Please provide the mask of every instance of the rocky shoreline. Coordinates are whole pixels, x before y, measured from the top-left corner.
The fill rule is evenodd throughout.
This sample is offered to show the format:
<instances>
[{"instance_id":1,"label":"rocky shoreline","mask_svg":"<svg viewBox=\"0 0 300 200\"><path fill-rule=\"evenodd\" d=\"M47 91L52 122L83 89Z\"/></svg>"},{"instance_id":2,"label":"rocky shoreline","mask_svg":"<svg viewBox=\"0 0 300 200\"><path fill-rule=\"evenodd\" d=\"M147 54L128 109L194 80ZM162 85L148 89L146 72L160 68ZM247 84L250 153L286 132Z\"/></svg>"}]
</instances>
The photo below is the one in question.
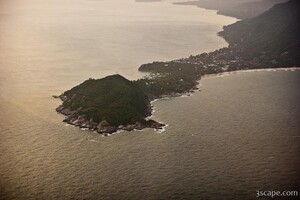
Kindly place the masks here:
<instances>
[{"instance_id":1,"label":"rocky shoreline","mask_svg":"<svg viewBox=\"0 0 300 200\"><path fill-rule=\"evenodd\" d=\"M292 35L274 35L268 27L273 27L285 33L286 28L283 22L296 18L299 12L295 9L299 5L297 0L290 0L288 3L275 6L264 14L252 19L245 21L241 21L229 26L224 27L224 31L219 33L229 44L229 46L215 51L198 55L166 62L154 62L143 65L139 67L139 71L144 72L150 72L150 75L135 81L130 81L118 74L99 79L89 79L77 86L59 96L53 96L62 100L63 104L56 109L57 112L66 116L63 122L82 128L93 130L105 135L121 130L132 131L147 128L161 129L164 125L148 118L152 115L151 101L158 99L178 97L187 94L187 96L197 89L198 82L203 75L216 74L241 70L272 68L281 68L285 66L299 66L297 31L294 27L291 27ZM283 11L292 10L292 15L283 18L282 14L278 14L278 9ZM282 23L278 23L273 20L269 21L275 17ZM262 33L265 37L261 38ZM260 28L259 32L256 30Z\"/></svg>"},{"instance_id":2,"label":"rocky shoreline","mask_svg":"<svg viewBox=\"0 0 300 200\"><path fill-rule=\"evenodd\" d=\"M96 122L92 119L88 119L86 116L78 114L81 109L80 107L76 110L72 110L65 108L62 104L56 108L57 112L65 116L63 122L76 127L89 130L94 131L105 136L114 133L118 131L126 131L128 132L138 130L142 130L146 128L149 128L157 130L162 130L166 125L160 122L157 122L151 119L153 115L153 111L154 111L152 103L158 100L163 99L175 98L185 96L183 95L189 96L196 91L199 91L199 82L195 82L197 83L190 89L186 91L180 92L174 92L167 94L160 95L155 97L149 97L148 102L148 106L146 116L143 121L138 121L133 124L122 125L122 124L115 126L110 125L107 120L103 120L99 122ZM63 102L69 101L75 98L73 95L71 98L63 94L61 95L53 95L52 98L59 99Z\"/></svg>"},{"instance_id":3,"label":"rocky shoreline","mask_svg":"<svg viewBox=\"0 0 300 200\"><path fill-rule=\"evenodd\" d=\"M63 122L76 127L81 128L87 129L92 131L96 131L97 133L102 134L106 136L115 132L120 131L129 131L127 132L138 130L142 130L146 128L150 128L158 130L161 130L166 125L161 123L151 120L141 122L137 122L133 124L122 125L114 126L110 125L106 120L103 120L99 122L96 122L92 119L87 119L84 115L80 115L79 113L80 109L73 111L67 108L66 108L62 105L60 105L60 106L56 108L56 111L61 114L65 116L65 118ZM53 95L53 98L59 99L63 101L63 102L68 100L67 96L59 95L61 96ZM151 116L152 114L153 109L149 100L149 105L148 114L147 118Z\"/></svg>"}]
</instances>

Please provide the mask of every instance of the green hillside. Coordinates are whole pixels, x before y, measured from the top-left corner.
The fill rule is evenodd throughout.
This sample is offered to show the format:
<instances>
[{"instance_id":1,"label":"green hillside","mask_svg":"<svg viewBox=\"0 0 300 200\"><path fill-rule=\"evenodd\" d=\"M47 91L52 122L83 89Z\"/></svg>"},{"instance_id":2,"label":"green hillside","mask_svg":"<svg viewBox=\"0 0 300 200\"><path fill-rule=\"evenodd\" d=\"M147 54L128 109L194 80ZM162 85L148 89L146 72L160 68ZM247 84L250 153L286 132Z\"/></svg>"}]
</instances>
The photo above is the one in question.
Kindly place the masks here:
<instances>
[{"instance_id":1,"label":"green hillside","mask_svg":"<svg viewBox=\"0 0 300 200\"><path fill-rule=\"evenodd\" d=\"M77 110L79 115L84 115L86 119L92 119L93 121L98 123L105 119L110 125L131 124L144 119L148 113L148 97L135 83L130 81L119 75L112 75L99 80L90 79L62 94L68 99L63 102L63 107L72 111Z\"/></svg>"},{"instance_id":2,"label":"green hillside","mask_svg":"<svg viewBox=\"0 0 300 200\"><path fill-rule=\"evenodd\" d=\"M299 65L300 61L300 57L299 53L300 47L300 11L300 1L296 0L290 0L289 2L275 5L275 6L266 12L252 19L244 20L228 26L224 27L224 31L220 33L229 43L231 48L240 49L245 55L248 54L249 56L262 53L275 59L285 59L280 62L290 65Z\"/></svg>"}]
</instances>

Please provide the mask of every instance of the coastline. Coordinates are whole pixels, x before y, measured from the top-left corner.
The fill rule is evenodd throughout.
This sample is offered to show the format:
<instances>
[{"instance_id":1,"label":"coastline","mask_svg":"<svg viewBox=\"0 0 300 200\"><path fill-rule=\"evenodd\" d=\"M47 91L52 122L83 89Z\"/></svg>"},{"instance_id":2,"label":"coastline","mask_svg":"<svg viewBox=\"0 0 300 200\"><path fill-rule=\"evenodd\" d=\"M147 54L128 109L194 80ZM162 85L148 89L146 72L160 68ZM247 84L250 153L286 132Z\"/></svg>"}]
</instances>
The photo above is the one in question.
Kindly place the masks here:
<instances>
[{"instance_id":1,"label":"coastline","mask_svg":"<svg viewBox=\"0 0 300 200\"><path fill-rule=\"evenodd\" d=\"M181 93L176 93L166 94L153 98L151 97L148 102L149 106L146 117L143 119L147 119L151 120L151 124L141 124L139 121L133 124L129 124L124 126L120 125L122 127L108 126L101 126L100 123L96 126L94 122L87 119L83 119L79 120L78 118L72 118L74 111L69 110L65 108L61 107L56 108L57 113L64 115L65 119L62 121L68 125L80 128L82 130L96 131L98 133L107 136L115 133L124 131L128 132L135 131L140 131L146 128L151 128L158 132L164 132L166 127L169 125L162 122L157 122L153 120L155 109L152 103L159 100L183 97L189 97L195 92L199 90L198 85L201 78L199 78L196 85L192 88L188 90ZM67 99L62 95L53 95L52 97L61 99L63 103ZM218 16L217 9L212 11ZM224 47L229 45L227 41L223 39L226 42ZM223 38L218 36L217 32L213 34L217 37ZM104 120L103 124L107 124L106 120ZM210 9L202 8L208 10ZM224 29L221 28L220 31ZM217 46L216 50L219 48ZM175 5L174 3L171 4ZM229 16L224 16L227 17Z\"/></svg>"},{"instance_id":2,"label":"coastline","mask_svg":"<svg viewBox=\"0 0 300 200\"><path fill-rule=\"evenodd\" d=\"M241 70L226 72L219 73L213 74L207 74L202 76L201 78L210 77L221 77L238 73L243 73L260 72L265 71L269 72L280 71L291 71L300 70L300 68L298 67L288 67L286 68L272 68L254 69L249 69ZM198 86L200 87L198 87L190 92L188 92L174 96L171 95L159 98L157 98L151 101L150 102L152 110L151 115L146 118L146 119L150 119L156 115L154 115L155 111L155 106L152 104L158 101L165 100L180 98L186 98L191 96L196 92L200 92L201 90L200 88L201 84L199 79L197 87ZM163 129L164 127L168 127L168 124L165 124L166 125L161 128ZM164 122L159 122L162 123L164 124Z\"/></svg>"},{"instance_id":3,"label":"coastline","mask_svg":"<svg viewBox=\"0 0 300 200\"><path fill-rule=\"evenodd\" d=\"M184 98L192 96L196 91L201 91L200 86L201 78L206 77L212 76L217 77L217 76L221 77L232 74L239 73L246 73L264 71L291 71L300 70L300 67L280 67L276 68L265 68L243 69L231 71L226 71L214 73L206 74L202 75L197 81L197 83L190 89L181 93L165 94L149 100L148 104L149 106L147 117L143 118L146 120L151 120L155 123L147 125L144 125L138 122L134 124L129 124L125 126L120 126L116 127L107 125L104 125L108 122L103 121L98 124L85 119L79 124L74 123L74 119L70 119L68 116L72 115L72 111L67 110L63 111L64 109L58 107L56 110L57 112L66 116L65 120L62 121L68 124L65 126L72 126L80 128L82 130L87 130L96 132L102 134L102 136L108 136L126 131L127 132L138 131L142 131L146 128L151 128L160 133L164 132L169 125L162 122L156 122L152 119L155 115L155 107L153 103L160 100L166 100L176 98ZM58 98L65 102L66 98L63 96L57 96L53 95L54 98ZM94 123L94 126L90 125ZM77 118L75 120L79 119Z\"/></svg>"},{"instance_id":4,"label":"coastline","mask_svg":"<svg viewBox=\"0 0 300 200\"><path fill-rule=\"evenodd\" d=\"M300 67L282 67L280 68L270 68L254 69L247 69L234 71L218 73L216 74L208 74L203 76L203 78L206 77L211 77L209 76L216 77L216 76L220 77L233 74L239 73L243 73L260 72L264 72L264 71L268 72L283 71L293 71L300 70Z\"/></svg>"},{"instance_id":5,"label":"coastline","mask_svg":"<svg viewBox=\"0 0 300 200\"><path fill-rule=\"evenodd\" d=\"M226 3L219 0L211 0L207 1L203 0L188 0L190 1L178 2L174 2L175 5L191 5L207 9L208 10L216 10L217 14L232 17L237 18L241 20L249 19L257 16L263 13L271 8L275 5L281 3L285 3L289 0L284 0L262 1L246 1L242 2L236 1L229 1Z\"/></svg>"},{"instance_id":6,"label":"coastline","mask_svg":"<svg viewBox=\"0 0 300 200\"><path fill-rule=\"evenodd\" d=\"M220 10L213 8L204 7L196 3L198 2L194 0L190 0L192 1L178 2L174 2L173 5L182 6L193 6L209 11L213 11L218 15L224 16L227 17L231 17L236 19L236 21L240 21L244 19L238 18L237 17L237 16L232 15L224 13Z\"/></svg>"},{"instance_id":7,"label":"coastline","mask_svg":"<svg viewBox=\"0 0 300 200\"><path fill-rule=\"evenodd\" d=\"M150 78L139 79L134 83L148 96L147 103L147 111L143 113L144 118L143 121L137 121L132 124L112 126L105 120L98 122L94 122L92 118L87 118L78 114L80 109L76 111L65 108L62 105L55 110L66 116L64 122L86 129L94 130L104 135L111 134L118 131L127 131L142 130L146 128L151 128L159 130L164 129L167 125L160 122L156 122L151 119L154 115L155 110L153 103L158 100L182 97L188 97L199 89L198 85L201 77L211 75L218 76L222 76L239 71L251 71L264 70L269 71L286 69L294 70L299 68L295 67L283 67L288 53L285 52L278 56L263 52L258 52L250 58L245 54L243 45L239 46L229 41L223 26L223 30L215 35L224 39L229 47L225 47L211 52L179 59L166 62L155 62L141 65L138 70L142 72L150 72ZM63 101L72 101L73 97L61 95L54 97L59 98Z\"/></svg>"},{"instance_id":8,"label":"coastline","mask_svg":"<svg viewBox=\"0 0 300 200\"><path fill-rule=\"evenodd\" d=\"M62 105L56 108L56 112L65 116L65 119L62 121L67 124L65 125L67 126L71 126L80 128L81 130L85 130L94 131L104 136L108 136L113 133L125 131L129 132L134 131L140 131L146 128L151 128L159 131L160 130L166 125L160 122L157 122L151 119L151 117L153 114L153 109L149 99L149 107L147 111L147 116L144 121L140 122L141 121L138 121L132 124L121 125L115 126L111 125L105 120L100 121L99 123L94 121L92 120L94 119L88 119L83 115L81 115L76 111L66 108ZM53 94L53 98L58 99L60 99L62 102L70 100L65 96L63 95L58 96ZM149 120L145 120L148 118L149 118Z\"/></svg>"},{"instance_id":9,"label":"coastline","mask_svg":"<svg viewBox=\"0 0 300 200\"><path fill-rule=\"evenodd\" d=\"M166 100L176 98L183 98L192 96L192 94L196 92L201 91L200 86L200 81L202 77L200 77L197 81L197 85L195 85L195 88L182 94L174 95L170 95L162 97L159 97L150 101L149 103L151 107L151 114L147 117L144 119L152 119L154 116L155 111L155 107L153 104L154 102L162 100ZM220 11L218 10L205 8L193 3L192 1L188 1L186 2L174 2L173 5L184 6L195 6L202 9L210 11L214 11L216 15L220 15L222 16L235 18L236 22L242 20L232 16L219 13ZM162 130L160 133L164 132L169 125L164 123L165 122L158 122L164 124L160 130ZM227 40L223 37L219 35L219 32L217 32L216 35L226 41L228 47L229 44ZM224 30L223 27L221 31L225 31ZM225 48L226 48L226 46L222 47ZM226 25L222 26L224 27ZM216 75L218 74L213 74Z\"/></svg>"}]
</instances>

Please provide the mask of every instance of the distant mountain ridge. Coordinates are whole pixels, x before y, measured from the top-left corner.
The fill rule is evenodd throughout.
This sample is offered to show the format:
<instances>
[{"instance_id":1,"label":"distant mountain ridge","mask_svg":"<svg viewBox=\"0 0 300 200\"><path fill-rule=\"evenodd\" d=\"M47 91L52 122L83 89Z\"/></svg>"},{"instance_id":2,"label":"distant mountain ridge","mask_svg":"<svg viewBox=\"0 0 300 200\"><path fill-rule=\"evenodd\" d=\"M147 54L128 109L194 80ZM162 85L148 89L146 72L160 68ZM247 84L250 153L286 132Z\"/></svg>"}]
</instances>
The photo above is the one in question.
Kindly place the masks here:
<instances>
[{"instance_id":1,"label":"distant mountain ridge","mask_svg":"<svg viewBox=\"0 0 300 200\"><path fill-rule=\"evenodd\" d=\"M285 56L283 63L291 65L300 65L300 53L299 55L300 47L300 1L296 0L290 0L289 2L275 5L274 7L262 14L254 18L241 21L231 25L225 26L223 31L218 33L228 41L230 45L229 47L234 49L238 48L246 54L254 54L263 53L276 58L276 57L280 59L280 56Z\"/></svg>"},{"instance_id":2,"label":"distant mountain ridge","mask_svg":"<svg viewBox=\"0 0 300 200\"><path fill-rule=\"evenodd\" d=\"M286 2L289 0L197 0L195 1L181 2L175 3L173 4L182 5L196 5L203 8L209 9L218 10L218 14L235 17L236 18L243 19L252 18L261 14L269 9L276 4Z\"/></svg>"}]
</instances>

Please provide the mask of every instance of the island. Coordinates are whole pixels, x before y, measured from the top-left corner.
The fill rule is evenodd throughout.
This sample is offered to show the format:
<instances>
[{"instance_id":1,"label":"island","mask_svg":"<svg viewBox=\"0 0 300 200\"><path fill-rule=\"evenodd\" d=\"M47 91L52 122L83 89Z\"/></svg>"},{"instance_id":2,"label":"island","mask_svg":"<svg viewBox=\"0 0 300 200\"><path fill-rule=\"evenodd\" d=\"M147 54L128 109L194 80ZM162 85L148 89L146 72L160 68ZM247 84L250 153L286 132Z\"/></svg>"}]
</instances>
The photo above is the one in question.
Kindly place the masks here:
<instances>
[{"instance_id":1,"label":"island","mask_svg":"<svg viewBox=\"0 0 300 200\"><path fill-rule=\"evenodd\" d=\"M300 2L296 0L291 0L286 3L278 4L259 16L249 19L237 22L224 28L219 34L229 43L229 47L224 48L208 53L204 53L197 55L166 62L156 62L145 64L139 67L139 71L149 73L143 78L138 80L130 81L118 74L99 79L89 79L58 96L53 96L61 99L63 103L55 110L66 116L64 122L76 126L96 131L104 135L110 134L122 130L129 131L147 128L161 129L164 125L149 118L152 112L151 100L167 97L174 97L193 92L198 89L197 85L202 76L208 74L215 74L239 70L269 68L300 67L300 41L299 37L300 33L300 22L296 20L299 19Z\"/></svg>"},{"instance_id":2,"label":"island","mask_svg":"<svg viewBox=\"0 0 300 200\"><path fill-rule=\"evenodd\" d=\"M152 128L159 129L164 125L153 120L146 120L145 118L151 115L151 108L148 95L140 88L137 81L130 81L119 75L112 75L99 80L92 79L86 80L81 84L65 92L57 98L59 98L64 102L55 110L58 112L66 116L64 122L81 128L85 128L96 131L100 133L106 134L115 132L119 130L124 130L128 131L135 130L140 130L147 127Z\"/></svg>"}]
</instances>

